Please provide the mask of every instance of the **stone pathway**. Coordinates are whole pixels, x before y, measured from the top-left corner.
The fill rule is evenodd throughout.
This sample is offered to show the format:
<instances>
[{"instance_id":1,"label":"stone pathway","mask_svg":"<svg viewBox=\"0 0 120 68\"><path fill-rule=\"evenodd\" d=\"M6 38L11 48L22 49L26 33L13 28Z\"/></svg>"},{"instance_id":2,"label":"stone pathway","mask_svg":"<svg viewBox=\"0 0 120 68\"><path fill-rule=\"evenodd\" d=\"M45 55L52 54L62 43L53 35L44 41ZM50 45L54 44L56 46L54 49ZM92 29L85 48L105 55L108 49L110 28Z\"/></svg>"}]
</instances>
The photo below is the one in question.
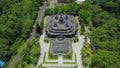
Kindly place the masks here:
<instances>
[{"instance_id":1,"label":"stone pathway","mask_svg":"<svg viewBox=\"0 0 120 68\"><path fill-rule=\"evenodd\" d=\"M78 25L77 28L78 26L78 35L81 31L80 30L81 27L79 23L79 19L78 18L80 17L76 16L75 19L75 20Z\"/></svg>"},{"instance_id":2,"label":"stone pathway","mask_svg":"<svg viewBox=\"0 0 120 68\"><path fill-rule=\"evenodd\" d=\"M41 24L42 18L44 15L46 7L45 3L42 7L41 5L40 7L36 21L39 23L37 24Z\"/></svg>"},{"instance_id":3,"label":"stone pathway","mask_svg":"<svg viewBox=\"0 0 120 68\"><path fill-rule=\"evenodd\" d=\"M58 64L63 64L63 56L58 56Z\"/></svg>"},{"instance_id":4,"label":"stone pathway","mask_svg":"<svg viewBox=\"0 0 120 68\"><path fill-rule=\"evenodd\" d=\"M48 0L49 4L49 8L54 8L55 6L56 0Z\"/></svg>"},{"instance_id":5,"label":"stone pathway","mask_svg":"<svg viewBox=\"0 0 120 68\"><path fill-rule=\"evenodd\" d=\"M82 65L81 50L82 49L84 42L85 42L84 37L83 35L78 35L79 42L73 43L72 44L73 52L76 53L77 60L78 68L83 68Z\"/></svg>"},{"instance_id":6,"label":"stone pathway","mask_svg":"<svg viewBox=\"0 0 120 68\"><path fill-rule=\"evenodd\" d=\"M41 52L39 53L41 53L37 64L37 68L38 68L39 65L43 63L44 55L45 52L48 52L49 48L50 43L49 45L49 43L45 43L44 41L45 35L45 33L43 33L40 38L40 42Z\"/></svg>"},{"instance_id":7,"label":"stone pathway","mask_svg":"<svg viewBox=\"0 0 120 68\"><path fill-rule=\"evenodd\" d=\"M76 18L76 22L78 25L78 33L77 34L79 41L75 43L73 42L72 44L73 52L76 53L77 60L78 68L83 68L82 63L82 59L81 56L82 58L81 51L84 44L85 40L84 37L85 39L84 35L80 35L80 31L81 33L80 28L81 27L79 21L78 22L78 17L76 15L75 20Z\"/></svg>"},{"instance_id":8,"label":"stone pathway","mask_svg":"<svg viewBox=\"0 0 120 68\"><path fill-rule=\"evenodd\" d=\"M45 67L52 67L50 66L57 67L61 67L59 66L68 67L73 67L77 65L75 64L41 64Z\"/></svg>"}]
</instances>

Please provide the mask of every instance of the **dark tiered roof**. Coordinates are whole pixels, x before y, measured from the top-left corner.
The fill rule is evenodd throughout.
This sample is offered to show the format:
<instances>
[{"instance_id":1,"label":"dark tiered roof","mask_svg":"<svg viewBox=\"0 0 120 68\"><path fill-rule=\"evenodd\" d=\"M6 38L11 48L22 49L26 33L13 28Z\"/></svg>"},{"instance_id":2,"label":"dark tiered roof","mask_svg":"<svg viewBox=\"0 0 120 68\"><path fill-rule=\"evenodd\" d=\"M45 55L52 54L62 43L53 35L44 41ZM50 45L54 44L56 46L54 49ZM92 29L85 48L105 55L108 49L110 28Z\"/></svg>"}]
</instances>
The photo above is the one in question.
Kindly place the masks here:
<instances>
[{"instance_id":1,"label":"dark tiered roof","mask_svg":"<svg viewBox=\"0 0 120 68\"><path fill-rule=\"evenodd\" d=\"M47 34L50 35L61 35L59 34L66 35L71 35L75 34L76 28L77 25L76 25L75 21L74 16L69 15L65 15L61 14L62 15L53 15L48 18L47 24L46 27L47 25L46 29L47 27L46 31L47 29Z\"/></svg>"},{"instance_id":2,"label":"dark tiered roof","mask_svg":"<svg viewBox=\"0 0 120 68\"><path fill-rule=\"evenodd\" d=\"M66 37L70 36L70 37L74 35L75 35L76 31L77 23L76 25L74 16L70 15L66 15L62 14L60 15L53 15L48 18L46 26L46 33L50 38L51 36L55 38L56 39L52 40L51 44L50 53L54 55L62 55L60 54L65 55L66 55L70 54L71 50L69 49L71 49L70 42L69 43Z\"/></svg>"}]
</instances>

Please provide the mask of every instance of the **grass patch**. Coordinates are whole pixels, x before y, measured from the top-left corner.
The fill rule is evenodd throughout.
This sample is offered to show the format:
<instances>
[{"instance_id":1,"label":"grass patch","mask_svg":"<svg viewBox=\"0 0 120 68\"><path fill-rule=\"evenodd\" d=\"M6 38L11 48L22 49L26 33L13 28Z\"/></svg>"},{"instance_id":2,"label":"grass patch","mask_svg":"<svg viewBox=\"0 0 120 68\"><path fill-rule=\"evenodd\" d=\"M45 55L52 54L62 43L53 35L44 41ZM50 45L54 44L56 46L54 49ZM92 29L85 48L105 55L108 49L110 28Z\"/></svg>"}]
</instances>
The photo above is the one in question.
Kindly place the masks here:
<instances>
[{"instance_id":1,"label":"grass patch","mask_svg":"<svg viewBox=\"0 0 120 68\"><path fill-rule=\"evenodd\" d=\"M75 62L63 62L63 64L77 64L77 62L76 53L74 54L75 58Z\"/></svg>"},{"instance_id":2,"label":"grass patch","mask_svg":"<svg viewBox=\"0 0 120 68\"><path fill-rule=\"evenodd\" d=\"M59 59L58 58L58 56L56 55L50 55L49 51L48 54L48 59L52 60L50 59L55 60Z\"/></svg>"},{"instance_id":3,"label":"grass patch","mask_svg":"<svg viewBox=\"0 0 120 68\"><path fill-rule=\"evenodd\" d=\"M45 68L47 67L43 67L41 63L40 66L37 68Z\"/></svg>"},{"instance_id":4,"label":"grass patch","mask_svg":"<svg viewBox=\"0 0 120 68\"><path fill-rule=\"evenodd\" d=\"M66 60L72 60L72 53L69 55L67 55L63 56L63 59Z\"/></svg>"},{"instance_id":5,"label":"grass patch","mask_svg":"<svg viewBox=\"0 0 120 68\"><path fill-rule=\"evenodd\" d=\"M45 61L46 55L46 51L44 54L43 64L58 64L58 62L47 62Z\"/></svg>"},{"instance_id":6,"label":"grass patch","mask_svg":"<svg viewBox=\"0 0 120 68\"><path fill-rule=\"evenodd\" d=\"M74 62L63 62L63 64L77 64Z\"/></svg>"}]
</instances>

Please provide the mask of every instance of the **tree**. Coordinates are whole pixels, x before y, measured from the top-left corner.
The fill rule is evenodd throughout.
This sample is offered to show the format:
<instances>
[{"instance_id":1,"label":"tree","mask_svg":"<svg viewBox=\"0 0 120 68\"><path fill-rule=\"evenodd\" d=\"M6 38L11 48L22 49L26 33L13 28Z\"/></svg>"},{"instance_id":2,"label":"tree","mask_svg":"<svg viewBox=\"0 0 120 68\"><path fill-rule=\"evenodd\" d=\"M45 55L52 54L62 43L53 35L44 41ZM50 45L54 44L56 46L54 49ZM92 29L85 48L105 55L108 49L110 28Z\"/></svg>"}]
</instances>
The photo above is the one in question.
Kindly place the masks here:
<instances>
[{"instance_id":1,"label":"tree","mask_svg":"<svg viewBox=\"0 0 120 68\"><path fill-rule=\"evenodd\" d=\"M91 21L91 14L89 10L83 10L81 9L78 14L79 14L79 17L82 18L83 18L84 23L88 25L88 22Z\"/></svg>"},{"instance_id":2,"label":"tree","mask_svg":"<svg viewBox=\"0 0 120 68\"><path fill-rule=\"evenodd\" d=\"M36 19L36 15L39 8L39 5L42 5L42 2L45 0L0 0L0 40L2 39L4 40L0 41L0 60L3 60L8 61L14 53L13 54L14 50L10 50L12 49L12 44L13 46L16 41L16 39L19 39L24 38L21 40L25 41L29 35L29 34L31 31L33 24ZM4 43L5 40L6 40L8 41Z\"/></svg>"},{"instance_id":3,"label":"tree","mask_svg":"<svg viewBox=\"0 0 120 68\"><path fill-rule=\"evenodd\" d=\"M118 63L120 63L120 59L118 58L120 58L118 53L114 52L110 52L105 50L100 50L96 52L96 53L92 58L91 68L119 68L120 64Z\"/></svg>"},{"instance_id":4,"label":"tree","mask_svg":"<svg viewBox=\"0 0 120 68\"><path fill-rule=\"evenodd\" d=\"M84 29L85 25L84 23L81 23L81 34L84 34L85 30L85 27Z\"/></svg>"}]
</instances>

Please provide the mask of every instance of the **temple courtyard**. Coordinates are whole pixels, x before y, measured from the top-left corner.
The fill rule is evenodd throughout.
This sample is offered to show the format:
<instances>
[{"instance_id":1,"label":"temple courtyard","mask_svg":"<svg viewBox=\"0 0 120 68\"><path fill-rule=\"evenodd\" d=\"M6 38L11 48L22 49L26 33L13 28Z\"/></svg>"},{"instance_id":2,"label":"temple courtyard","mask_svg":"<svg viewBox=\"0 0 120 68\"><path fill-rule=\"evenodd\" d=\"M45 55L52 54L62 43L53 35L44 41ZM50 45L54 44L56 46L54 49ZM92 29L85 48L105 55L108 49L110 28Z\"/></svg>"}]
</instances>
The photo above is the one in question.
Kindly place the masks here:
<instances>
[{"instance_id":1,"label":"temple courtyard","mask_svg":"<svg viewBox=\"0 0 120 68\"><path fill-rule=\"evenodd\" d=\"M42 67L49 68L57 68L55 67L59 68L63 67L64 68L84 68L82 67L81 54L81 50L85 41L83 35L80 35L79 26L77 26L79 22L78 21L77 17L75 17L70 15L66 15L60 14L62 15L58 15L46 16L44 22L44 26L43 33L40 37L41 54L40 55L39 60L37 64L37 68L41 65ZM77 38L79 40L76 42L73 41Z\"/></svg>"}]
</instances>

